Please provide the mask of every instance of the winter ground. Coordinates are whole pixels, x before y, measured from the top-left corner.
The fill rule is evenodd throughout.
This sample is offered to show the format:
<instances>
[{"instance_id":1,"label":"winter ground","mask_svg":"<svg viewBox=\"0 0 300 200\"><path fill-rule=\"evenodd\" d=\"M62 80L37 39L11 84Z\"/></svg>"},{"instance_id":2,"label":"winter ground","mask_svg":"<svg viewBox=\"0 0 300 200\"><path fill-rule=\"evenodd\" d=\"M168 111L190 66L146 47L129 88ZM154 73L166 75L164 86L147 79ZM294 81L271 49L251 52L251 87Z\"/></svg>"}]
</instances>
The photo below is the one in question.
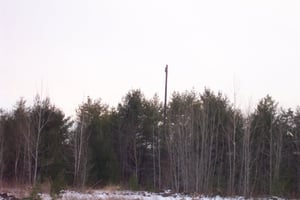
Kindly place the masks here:
<instances>
[{"instance_id":1,"label":"winter ground","mask_svg":"<svg viewBox=\"0 0 300 200\"><path fill-rule=\"evenodd\" d=\"M69 191L64 191L59 195L58 199L61 200L244 200L244 197L222 197L218 196L212 197L208 197L197 195L192 196L192 195L173 194L169 193L157 193L143 192L121 191L108 191L95 190L87 192L81 193L83 192ZM41 194L41 198L44 200L50 200L52 199L49 195L45 194ZM267 200L265 199L281 200L280 198L274 197L267 198L254 198L256 199Z\"/></svg>"},{"instance_id":2,"label":"winter ground","mask_svg":"<svg viewBox=\"0 0 300 200\"><path fill-rule=\"evenodd\" d=\"M131 199L138 200L183 200L181 199L190 200L195 199L208 200L212 199L221 200L225 199L225 198L218 197L210 198L198 196L199 197L193 196L184 195L176 194L171 194L165 193L159 194L155 193L143 192L121 191L110 192L100 191L96 190L89 193L80 193L72 191L65 191L65 192L61 194L61 199L64 200L68 200L75 199L80 200L95 199L112 200L110 199L117 200L130 200L128 199L133 200ZM226 198L226 199L227 200L231 199L230 198Z\"/></svg>"},{"instance_id":3,"label":"winter ground","mask_svg":"<svg viewBox=\"0 0 300 200\"><path fill-rule=\"evenodd\" d=\"M221 197L219 196L209 197L198 195L186 195L174 193L167 192L161 193L153 193L142 191L138 192L128 191L118 191L96 190L88 190L84 192L80 192L68 190L62 192L54 199L61 200L244 200L244 197ZM42 200L51 200L53 199L50 195L46 193L38 194ZM267 197L265 198L249 198L255 200L265 200L269 199L278 200L283 200L282 198L274 197ZM13 196L18 196L12 192L6 194ZM0 195L0 200L13 199L11 198L2 198Z\"/></svg>"}]
</instances>

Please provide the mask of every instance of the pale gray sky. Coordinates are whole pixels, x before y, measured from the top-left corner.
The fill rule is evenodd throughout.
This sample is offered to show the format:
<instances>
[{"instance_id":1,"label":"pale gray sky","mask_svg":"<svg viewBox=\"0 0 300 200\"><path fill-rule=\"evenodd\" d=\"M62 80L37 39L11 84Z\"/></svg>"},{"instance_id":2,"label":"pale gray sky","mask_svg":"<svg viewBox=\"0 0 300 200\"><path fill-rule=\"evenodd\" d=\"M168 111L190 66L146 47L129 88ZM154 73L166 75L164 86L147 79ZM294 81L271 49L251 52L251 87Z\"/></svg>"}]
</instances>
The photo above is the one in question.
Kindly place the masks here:
<instances>
[{"instance_id":1,"label":"pale gray sky","mask_svg":"<svg viewBox=\"0 0 300 200\"><path fill-rule=\"evenodd\" d=\"M49 95L54 103L68 114L73 114L75 109L82 102L84 97L101 98L107 104L115 106L130 89L140 88L148 98L157 93L163 100L164 88L164 66L169 64L169 92L194 89L202 93L205 86L215 91L222 91L232 100L235 87L239 106L246 107L248 103L256 104L259 99L269 94L283 106L293 108L300 103L300 86L299 82L300 68L300 1L286 0L281 1L271 0L228 1L174 0L81 0L0 0L0 108L11 108L21 96L31 102L36 93L40 91L42 86L45 94Z\"/></svg>"}]
</instances>

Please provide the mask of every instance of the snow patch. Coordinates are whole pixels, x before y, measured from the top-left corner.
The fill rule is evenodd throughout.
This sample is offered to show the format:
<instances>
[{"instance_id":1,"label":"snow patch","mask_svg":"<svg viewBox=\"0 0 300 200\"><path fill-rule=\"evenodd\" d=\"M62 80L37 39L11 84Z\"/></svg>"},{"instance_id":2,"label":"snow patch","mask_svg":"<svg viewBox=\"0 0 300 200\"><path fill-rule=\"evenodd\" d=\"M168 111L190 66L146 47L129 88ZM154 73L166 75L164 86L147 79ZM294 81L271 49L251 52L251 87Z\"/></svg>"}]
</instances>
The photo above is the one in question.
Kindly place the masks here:
<instances>
[{"instance_id":1,"label":"snow patch","mask_svg":"<svg viewBox=\"0 0 300 200\"><path fill-rule=\"evenodd\" d=\"M96 190L88 191L83 193L74 191L67 190L63 191L59 194L58 200L112 200L110 199L119 200L245 200L245 198L240 196L234 197L224 197L218 196L212 197L208 197L201 195L195 196L197 195L185 195L176 193L172 193L169 191L162 193L155 193L140 191L141 192L125 191L110 191ZM42 200L52 200L49 194L39 194ZM266 200L269 198L259 198L262 200ZM283 200L276 197L272 199Z\"/></svg>"},{"instance_id":2,"label":"snow patch","mask_svg":"<svg viewBox=\"0 0 300 200\"><path fill-rule=\"evenodd\" d=\"M88 193L83 193L72 191L64 191L60 194L60 198L58 199L64 200L77 199L75 200L97 199L101 199L105 200L114 199L127 200L131 199L146 200L226 200L243 199L239 197L237 198L223 198L219 196L213 197L195 196L191 196L179 194L173 194L169 191L165 193L161 194L146 192L119 191L109 192L99 190L95 190Z\"/></svg>"},{"instance_id":3,"label":"snow patch","mask_svg":"<svg viewBox=\"0 0 300 200\"><path fill-rule=\"evenodd\" d=\"M38 196L43 200L52 200L52 197L48 194L43 193L39 193Z\"/></svg>"}]
</instances>

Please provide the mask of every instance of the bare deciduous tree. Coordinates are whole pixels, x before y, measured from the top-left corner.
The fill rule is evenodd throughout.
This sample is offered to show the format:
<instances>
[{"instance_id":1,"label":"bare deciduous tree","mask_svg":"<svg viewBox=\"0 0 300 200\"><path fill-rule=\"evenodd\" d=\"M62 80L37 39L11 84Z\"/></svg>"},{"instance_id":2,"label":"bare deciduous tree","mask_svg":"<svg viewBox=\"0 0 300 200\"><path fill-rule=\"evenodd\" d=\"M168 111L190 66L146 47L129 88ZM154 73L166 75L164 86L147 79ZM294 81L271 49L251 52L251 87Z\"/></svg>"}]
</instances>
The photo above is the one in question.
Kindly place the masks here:
<instances>
[{"instance_id":1,"label":"bare deciduous tree","mask_svg":"<svg viewBox=\"0 0 300 200\"><path fill-rule=\"evenodd\" d=\"M33 141L33 152L34 150L33 156L34 160L33 181L33 185L36 185L37 181L38 169L39 160L40 148L40 144L43 131L44 128L47 124L49 122L51 113L47 111L49 111L51 105L50 104L50 100L49 98L43 99L38 95L37 95L34 102L34 105L32 113L32 122L34 125L33 129L34 133L34 137L32 137Z\"/></svg>"}]
</instances>

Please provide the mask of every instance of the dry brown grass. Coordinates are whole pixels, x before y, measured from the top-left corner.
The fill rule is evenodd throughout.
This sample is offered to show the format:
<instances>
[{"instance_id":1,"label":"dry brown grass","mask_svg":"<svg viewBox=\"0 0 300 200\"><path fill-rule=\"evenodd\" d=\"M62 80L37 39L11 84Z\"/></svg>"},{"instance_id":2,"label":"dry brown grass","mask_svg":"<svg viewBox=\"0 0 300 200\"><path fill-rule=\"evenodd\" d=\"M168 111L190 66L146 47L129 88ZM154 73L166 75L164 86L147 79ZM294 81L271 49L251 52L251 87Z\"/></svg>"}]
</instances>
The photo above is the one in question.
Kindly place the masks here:
<instances>
[{"instance_id":1,"label":"dry brown grass","mask_svg":"<svg viewBox=\"0 0 300 200\"><path fill-rule=\"evenodd\" d=\"M30 185L22 184L10 183L6 183L2 182L1 184L0 182L0 193L6 193L10 195L12 195L20 199L25 198L30 196L33 190L33 187ZM51 188L50 182L48 181L38 185L37 189L39 191L37 192L43 193L50 194Z\"/></svg>"},{"instance_id":2,"label":"dry brown grass","mask_svg":"<svg viewBox=\"0 0 300 200\"><path fill-rule=\"evenodd\" d=\"M122 190L122 187L119 185L108 185L104 187L101 189L108 192L116 191L118 191Z\"/></svg>"},{"instance_id":3,"label":"dry brown grass","mask_svg":"<svg viewBox=\"0 0 300 200\"><path fill-rule=\"evenodd\" d=\"M50 194L51 190L51 185L49 181L47 181L43 183L39 186L39 192L44 193Z\"/></svg>"},{"instance_id":4,"label":"dry brown grass","mask_svg":"<svg viewBox=\"0 0 300 200\"><path fill-rule=\"evenodd\" d=\"M6 193L10 195L12 195L18 198L24 198L30 196L31 190L32 192L32 187L29 185L11 183L7 183L1 182L0 185L0 192L2 193Z\"/></svg>"}]
</instances>

